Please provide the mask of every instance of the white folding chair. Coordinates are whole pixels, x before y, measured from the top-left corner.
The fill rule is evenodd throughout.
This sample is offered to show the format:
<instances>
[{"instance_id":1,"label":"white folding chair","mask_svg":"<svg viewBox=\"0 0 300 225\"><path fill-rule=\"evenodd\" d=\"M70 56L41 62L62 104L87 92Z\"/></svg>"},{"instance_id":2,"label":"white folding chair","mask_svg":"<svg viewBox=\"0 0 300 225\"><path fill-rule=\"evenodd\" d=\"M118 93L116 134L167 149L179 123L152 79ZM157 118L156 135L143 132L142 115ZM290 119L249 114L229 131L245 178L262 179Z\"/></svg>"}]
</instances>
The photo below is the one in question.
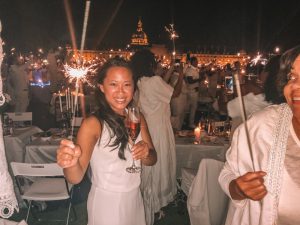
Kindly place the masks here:
<instances>
[{"instance_id":1,"label":"white folding chair","mask_svg":"<svg viewBox=\"0 0 300 225\"><path fill-rule=\"evenodd\" d=\"M200 163L196 177L195 177L189 190L187 204L190 220L190 225L221 225L225 222L227 213L228 203L228 198L221 188L218 182L218 178L221 170L222 170L224 163L213 159L202 159Z\"/></svg>"},{"instance_id":2,"label":"white folding chair","mask_svg":"<svg viewBox=\"0 0 300 225\"><path fill-rule=\"evenodd\" d=\"M6 113L7 116L11 119L12 119L13 122L29 122L31 126L32 124L32 112L16 112L12 113Z\"/></svg>"},{"instance_id":3,"label":"white folding chair","mask_svg":"<svg viewBox=\"0 0 300 225\"><path fill-rule=\"evenodd\" d=\"M70 212L71 206L72 208L76 219L76 214L71 202L72 194L72 185L68 184L68 183L64 177L63 169L59 167L56 163L42 164L33 164L27 163L11 162L11 167L18 186L21 194L21 198L28 202L28 209L26 219L27 223L29 215L31 209L31 205L32 201L48 201L65 200L69 200L68 212L67 215L66 224L68 225L69 221ZM22 184L21 178L25 178L34 177L28 186Z\"/></svg>"}]
</instances>

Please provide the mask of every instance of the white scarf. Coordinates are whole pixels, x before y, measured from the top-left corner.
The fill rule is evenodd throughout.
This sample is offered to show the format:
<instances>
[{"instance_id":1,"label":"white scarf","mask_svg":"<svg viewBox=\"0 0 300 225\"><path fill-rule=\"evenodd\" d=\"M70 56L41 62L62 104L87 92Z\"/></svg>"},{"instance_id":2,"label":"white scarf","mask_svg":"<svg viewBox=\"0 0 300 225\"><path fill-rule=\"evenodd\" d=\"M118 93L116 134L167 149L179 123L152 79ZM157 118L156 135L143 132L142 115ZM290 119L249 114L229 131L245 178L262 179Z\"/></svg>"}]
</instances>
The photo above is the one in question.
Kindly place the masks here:
<instances>
[{"instance_id":1,"label":"white scarf","mask_svg":"<svg viewBox=\"0 0 300 225\"><path fill-rule=\"evenodd\" d=\"M293 115L289 105L285 104L280 104L280 110L278 122L276 124L273 140L270 151L270 157L269 157L266 182L268 189L270 193L275 199L272 212L273 221L275 222L277 219L277 215L279 199L281 188L283 172L284 163L288 137L289 133L289 125Z\"/></svg>"}]
</instances>

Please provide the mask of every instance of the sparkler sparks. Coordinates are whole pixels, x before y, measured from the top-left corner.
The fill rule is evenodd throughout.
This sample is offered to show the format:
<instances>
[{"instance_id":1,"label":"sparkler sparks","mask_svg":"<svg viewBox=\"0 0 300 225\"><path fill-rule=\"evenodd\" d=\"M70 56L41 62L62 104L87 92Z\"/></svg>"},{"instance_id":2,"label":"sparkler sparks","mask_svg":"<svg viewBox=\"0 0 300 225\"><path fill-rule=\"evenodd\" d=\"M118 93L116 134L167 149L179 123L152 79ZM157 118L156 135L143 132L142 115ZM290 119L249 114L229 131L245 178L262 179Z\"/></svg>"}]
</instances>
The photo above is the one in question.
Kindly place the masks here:
<instances>
[{"instance_id":1,"label":"sparkler sparks","mask_svg":"<svg viewBox=\"0 0 300 225\"><path fill-rule=\"evenodd\" d=\"M175 43L175 39L179 37L174 28L174 24L169 24L169 27L165 26L165 30L170 34L170 39L172 40L173 46L173 50L172 54L174 59L176 58L176 54Z\"/></svg>"},{"instance_id":2,"label":"sparkler sparks","mask_svg":"<svg viewBox=\"0 0 300 225\"><path fill-rule=\"evenodd\" d=\"M165 26L165 30L170 34L170 39L173 40L174 40L174 39L179 37L174 28L174 24L170 24L169 27Z\"/></svg>"},{"instance_id":3,"label":"sparkler sparks","mask_svg":"<svg viewBox=\"0 0 300 225\"><path fill-rule=\"evenodd\" d=\"M259 53L258 53L256 57L254 57L251 61L251 66L254 66L258 64L256 63L260 63L264 65L265 65L267 61L267 59L261 57L263 56Z\"/></svg>"},{"instance_id":4,"label":"sparkler sparks","mask_svg":"<svg viewBox=\"0 0 300 225\"><path fill-rule=\"evenodd\" d=\"M75 122L75 112L77 107L78 101L78 96L80 95L79 90L80 81L81 82L86 82L86 83L91 86L95 86L90 82L89 83L88 75L92 75L95 74L98 68L98 63L93 62L91 61L87 62L83 61L79 56L79 60L77 60L73 61L71 65L65 64L64 67L65 76L68 78L70 83L74 81L75 81L75 90L74 103L74 107L71 107L71 113L72 119L71 124L72 122L71 129L71 134L70 139L72 140L73 138ZM73 100L71 97L69 101L72 101L71 106L73 106ZM82 107L82 111L84 110Z\"/></svg>"},{"instance_id":5,"label":"sparkler sparks","mask_svg":"<svg viewBox=\"0 0 300 225\"><path fill-rule=\"evenodd\" d=\"M93 85L89 80L88 74L89 75L94 75L96 72L98 67L98 63L92 62L87 62L79 63L81 62L77 63L73 63L72 65L65 64L64 67L65 76L68 78L70 83L71 83L75 81L77 86L79 81L85 82L90 86L94 87L94 83Z\"/></svg>"}]
</instances>

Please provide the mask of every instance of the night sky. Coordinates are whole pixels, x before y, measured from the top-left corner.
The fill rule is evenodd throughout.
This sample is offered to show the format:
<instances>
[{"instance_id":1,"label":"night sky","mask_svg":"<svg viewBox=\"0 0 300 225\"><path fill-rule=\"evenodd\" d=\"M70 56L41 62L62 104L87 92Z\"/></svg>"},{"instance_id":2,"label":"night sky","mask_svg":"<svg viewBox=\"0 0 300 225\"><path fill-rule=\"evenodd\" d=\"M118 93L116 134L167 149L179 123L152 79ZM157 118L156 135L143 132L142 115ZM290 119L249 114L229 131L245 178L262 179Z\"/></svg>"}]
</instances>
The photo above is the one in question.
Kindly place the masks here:
<instances>
[{"instance_id":1,"label":"night sky","mask_svg":"<svg viewBox=\"0 0 300 225\"><path fill-rule=\"evenodd\" d=\"M91 6L87 31L86 49L94 50L99 49L124 48L130 41L131 35L136 29L138 18L142 19L144 31L147 33L150 43L165 44L170 47L170 38L163 27L173 22L180 37L175 41L180 51L219 52L236 52L242 49L249 53L258 51L270 51L276 46L286 49L300 43L300 1L296 0L276 1L278 0L226 1L183 0L182 1L170 0L91 0ZM22 51L33 51L39 48L49 48L71 43L64 5L64 0L0 0L0 17L3 27L2 36L6 44L5 49L15 47ZM72 12L75 27L77 44L79 47L80 43L85 5L85 0L69 0Z\"/></svg>"}]
</instances>

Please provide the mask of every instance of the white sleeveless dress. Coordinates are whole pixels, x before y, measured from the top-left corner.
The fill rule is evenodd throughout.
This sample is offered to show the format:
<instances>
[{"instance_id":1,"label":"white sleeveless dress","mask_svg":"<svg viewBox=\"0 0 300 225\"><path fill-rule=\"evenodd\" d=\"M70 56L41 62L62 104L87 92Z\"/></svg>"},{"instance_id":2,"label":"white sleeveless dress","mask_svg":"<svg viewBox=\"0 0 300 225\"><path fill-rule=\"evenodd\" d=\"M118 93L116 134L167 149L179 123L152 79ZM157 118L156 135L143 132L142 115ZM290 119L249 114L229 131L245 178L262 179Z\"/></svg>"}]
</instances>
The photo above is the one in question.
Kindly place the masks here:
<instances>
[{"instance_id":1,"label":"white sleeveless dress","mask_svg":"<svg viewBox=\"0 0 300 225\"><path fill-rule=\"evenodd\" d=\"M132 165L132 155L128 149L125 150L125 158L128 160L123 160L118 157L118 148L114 150L109 144L113 143L115 138L110 139L110 129L106 123L104 123L101 137L95 145L91 158L90 163L92 174L92 184L87 203L88 219L88 225L145 225L145 216L143 202L140 190L140 173L130 173L126 172L126 168ZM140 133L136 141L137 142L141 140L141 135ZM140 165L139 161L135 164Z\"/></svg>"}]
</instances>

